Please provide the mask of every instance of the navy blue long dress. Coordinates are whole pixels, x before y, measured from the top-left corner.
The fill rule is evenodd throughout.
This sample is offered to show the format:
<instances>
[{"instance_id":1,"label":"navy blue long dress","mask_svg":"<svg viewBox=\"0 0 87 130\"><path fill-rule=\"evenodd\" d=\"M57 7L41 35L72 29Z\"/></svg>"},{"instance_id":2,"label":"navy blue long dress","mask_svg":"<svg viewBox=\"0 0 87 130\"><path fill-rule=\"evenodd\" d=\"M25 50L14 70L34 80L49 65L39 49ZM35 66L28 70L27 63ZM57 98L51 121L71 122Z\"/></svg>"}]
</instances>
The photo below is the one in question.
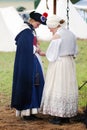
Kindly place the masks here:
<instances>
[{"instance_id":1,"label":"navy blue long dress","mask_svg":"<svg viewBox=\"0 0 87 130\"><path fill-rule=\"evenodd\" d=\"M12 93L11 104L11 108L16 108L18 110L24 110L34 108L39 108L40 106L42 95L43 88L44 84L44 79L42 69L39 61L37 57L34 53L33 55L33 48L34 36L33 32L34 30L32 26L30 24L30 27L23 30L17 35L15 39L16 41L17 48L15 58L14 67L13 76ZM35 80L35 76L37 71L39 72L39 85L36 85L34 84Z\"/></svg>"}]
</instances>

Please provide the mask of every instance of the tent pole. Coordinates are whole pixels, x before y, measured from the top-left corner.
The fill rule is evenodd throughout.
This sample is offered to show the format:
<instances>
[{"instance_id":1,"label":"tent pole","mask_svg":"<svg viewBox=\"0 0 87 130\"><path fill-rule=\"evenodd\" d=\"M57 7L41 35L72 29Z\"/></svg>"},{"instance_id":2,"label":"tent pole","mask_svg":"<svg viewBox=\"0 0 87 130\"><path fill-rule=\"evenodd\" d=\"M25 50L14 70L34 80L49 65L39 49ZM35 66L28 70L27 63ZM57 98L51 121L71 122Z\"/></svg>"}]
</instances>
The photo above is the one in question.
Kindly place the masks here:
<instances>
[{"instance_id":1,"label":"tent pole","mask_svg":"<svg viewBox=\"0 0 87 130\"><path fill-rule=\"evenodd\" d=\"M69 0L67 0L67 29L69 29Z\"/></svg>"},{"instance_id":2,"label":"tent pole","mask_svg":"<svg viewBox=\"0 0 87 130\"><path fill-rule=\"evenodd\" d=\"M53 14L56 14L56 0L53 0Z\"/></svg>"}]
</instances>

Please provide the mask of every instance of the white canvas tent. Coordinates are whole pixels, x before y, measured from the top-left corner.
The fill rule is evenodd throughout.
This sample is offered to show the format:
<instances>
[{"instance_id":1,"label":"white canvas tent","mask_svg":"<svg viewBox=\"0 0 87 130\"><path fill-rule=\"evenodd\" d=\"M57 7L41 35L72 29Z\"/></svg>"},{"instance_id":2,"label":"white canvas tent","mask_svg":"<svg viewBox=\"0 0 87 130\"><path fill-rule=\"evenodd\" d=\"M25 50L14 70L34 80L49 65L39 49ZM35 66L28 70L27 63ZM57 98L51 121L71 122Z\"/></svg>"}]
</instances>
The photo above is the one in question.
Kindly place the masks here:
<instances>
[{"instance_id":1,"label":"white canvas tent","mask_svg":"<svg viewBox=\"0 0 87 130\"><path fill-rule=\"evenodd\" d=\"M75 7L78 9L86 10L87 12L87 0L82 0L78 1L78 2L74 4L74 8Z\"/></svg>"},{"instance_id":2,"label":"white canvas tent","mask_svg":"<svg viewBox=\"0 0 87 130\"><path fill-rule=\"evenodd\" d=\"M39 28L36 29L37 35L39 39L48 41L49 40L51 39L52 35L47 26L43 25L40 25ZM48 4L51 8L49 11L46 6L46 3L47 5L46 0L41 0L41 1L38 6L36 10L36 11L41 13L44 14L42 13L47 12L49 16L50 15L53 14L53 0L49 0L48 2L49 2Z\"/></svg>"},{"instance_id":3,"label":"white canvas tent","mask_svg":"<svg viewBox=\"0 0 87 130\"><path fill-rule=\"evenodd\" d=\"M23 22L22 18L20 17L18 13L14 7L8 7L4 8L0 8L0 31L1 29L0 34L0 51L15 51L16 48L14 39L17 34L19 31L19 29L21 25Z\"/></svg>"},{"instance_id":4,"label":"white canvas tent","mask_svg":"<svg viewBox=\"0 0 87 130\"><path fill-rule=\"evenodd\" d=\"M86 22L87 22L87 0L80 0L80 1L74 4L74 6L81 15Z\"/></svg>"},{"instance_id":5,"label":"white canvas tent","mask_svg":"<svg viewBox=\"0 0 87 130\"><path fill-rule=\"evenodd\" d=\"M87 39L87 24L80 15L75 8L73 4L69 1L69 29L79 38L83 39ZM56 14L60 17L65 19L66 21L67 19L67 0L57 0ZM46 4L46 0L41 0L41 1L36 10L37 11L42 13L46 11L47 13L48 11L48 15L49 17L52 13L53 15L53 0L48 0L48 4L49 10L47 9ZM46 39L51 36L49 33L48 29L44 26L43 25L41 26L37 29L37 35L40 37L38 38L45 39Z\"/></svg>"},{"instance_id":6,"label":"white canvas tent","mask_svg":"<svg viewBox=\"0 0 87 130\"><path fill-rule=\"evenodd\" d=\"M15 51L16 48L14 39L17 34L18 34L20 30L20 26L23 24L23 20L19 15L15 8L13 7L8 7L4 8L0 8L0 31L1 29L0 34L0 51ZM71 2L69 0L69 9L70 7L69 14L69 29L75 33L78 38L80 38L87 39L87 24L82 18L77 11ZM48 0L48 5L49 9L48 10L46 4L46 0L41 0L41 1L36 10L36 11L41 13L46 12L48 12L49 17L52 13L53 15L53 0ZM56 11L58 16L59 16L65 19L66 21L67 19L67 10L66 12L67 6L67 0L57 0L57 9ZM52 35L47 27L48 26L42 25L36 30L37 34L37 37L38 35L39 39L46 40L50 40L50 39Z\"/></svg>"}]
</instances>

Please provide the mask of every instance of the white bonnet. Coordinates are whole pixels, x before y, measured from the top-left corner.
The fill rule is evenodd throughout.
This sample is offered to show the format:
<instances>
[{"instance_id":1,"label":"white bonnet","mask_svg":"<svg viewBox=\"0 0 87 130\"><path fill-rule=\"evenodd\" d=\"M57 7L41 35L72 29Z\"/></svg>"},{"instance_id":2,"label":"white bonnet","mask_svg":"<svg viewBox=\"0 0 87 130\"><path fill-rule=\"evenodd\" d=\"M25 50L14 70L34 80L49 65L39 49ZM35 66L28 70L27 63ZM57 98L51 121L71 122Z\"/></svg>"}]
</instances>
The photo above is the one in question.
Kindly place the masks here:
<instances>
[{"instance_id":1,"label":"white bonnet","mask_svg":"<svg viewBox=\"0 0 87 130\"><path fill-rule=\"evenodd\" d=\"M56 15L51 15L53 16L49 16L47 19L46 23L49 28L56 28L58 25L63 26L65 25L65 22L65 20L61 18ZM61 23L59 22L62 20L64 21L63 23Z\"/></svg>"}]
</instances>

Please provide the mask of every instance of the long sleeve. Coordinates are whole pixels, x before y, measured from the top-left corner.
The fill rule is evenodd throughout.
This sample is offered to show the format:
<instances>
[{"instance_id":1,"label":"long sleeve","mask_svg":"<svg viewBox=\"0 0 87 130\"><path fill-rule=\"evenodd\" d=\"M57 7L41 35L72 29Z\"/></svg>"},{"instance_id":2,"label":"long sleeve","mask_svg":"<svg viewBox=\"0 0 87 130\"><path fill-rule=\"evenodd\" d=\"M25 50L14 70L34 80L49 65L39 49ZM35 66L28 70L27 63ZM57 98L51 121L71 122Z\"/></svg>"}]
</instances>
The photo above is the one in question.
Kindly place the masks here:
<instances>
[{"instance_id":1,"label":"long sleeve","mask_svg":"<svg viewBox=\"0 0 87 130\"><path fill-rule=\"evenodd\" d=\"M56 39L51 41L49 46L46 52L46 56L47 58L50 62L54 62L58 57L60 44L61 43L61 39Z\"/></svg>"}]
</instances>

